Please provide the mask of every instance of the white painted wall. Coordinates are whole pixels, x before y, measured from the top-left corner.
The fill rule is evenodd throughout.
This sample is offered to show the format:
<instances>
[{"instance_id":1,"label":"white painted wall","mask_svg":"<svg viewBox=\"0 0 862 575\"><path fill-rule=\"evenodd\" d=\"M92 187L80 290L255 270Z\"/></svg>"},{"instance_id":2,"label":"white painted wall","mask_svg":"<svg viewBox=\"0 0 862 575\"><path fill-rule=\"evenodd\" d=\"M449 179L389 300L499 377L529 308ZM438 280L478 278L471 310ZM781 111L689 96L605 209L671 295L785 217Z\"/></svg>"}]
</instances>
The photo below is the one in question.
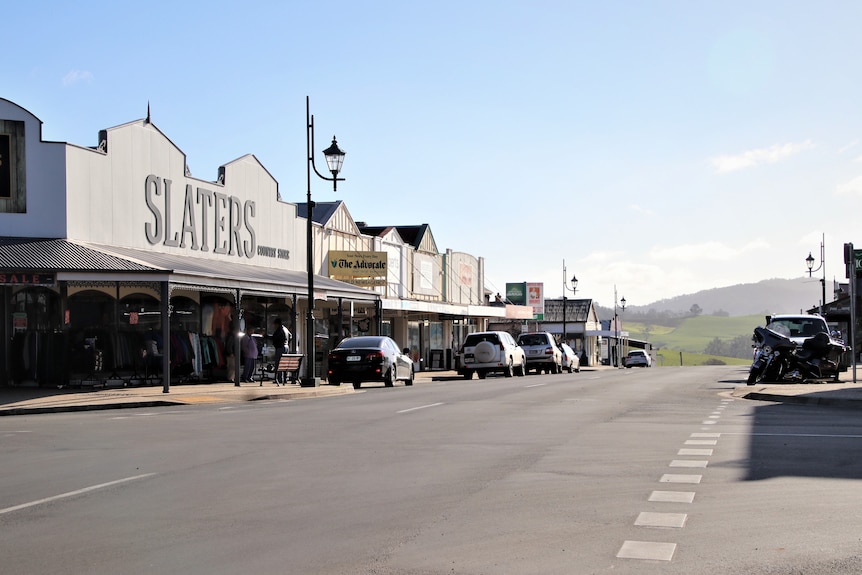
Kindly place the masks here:
<instances>
[{"instance_id":1,"label":"white painted wall","mask_svg":"<svg viewBox=\"0 0 862 575\"><path fill-rule=\"evenodd\" d=\"M68 237L76 240L148 250L214 260L232 261L287 270L305 270L305 220L296 219L296 205L278 200L278 184L253 155L246 155L224 165L224 181L220 183L185 176L186 156L155 126L142 120L107 129L107 153L74 146L67 146L68 160L66 174L69 202ZM239 238L234 253L217 253L218 244ZM235 218L242 217L243 224L235 236L230 229L231 209ZM282 257L264 255L257 247L270 248ZM196 232L182 233L184 217ZM148 176L155 176L158 180L147 189ZM170 180L170 201L167 201L166 180ZM186 209L187 190L190 186L190 209ZM251 253L246 253L249 246L256 247Z\"/></svg>"},{"instance_id":2,"label":"white painted wall","mask_svg":"<svg viewBox=\"0 0 862 575\"><path fill-rule=\"evenodd\" d=\"M0 119L25 122L25 149L27 208L26 213L0 213L0 233L5 236L16 237L52 238L65 236L66 230L65 209L66 205L65 182L65 144L56 142L43 142L41 138L41 121L27 110L7 100L0 98Z\"/></svg>"}]
</instances>

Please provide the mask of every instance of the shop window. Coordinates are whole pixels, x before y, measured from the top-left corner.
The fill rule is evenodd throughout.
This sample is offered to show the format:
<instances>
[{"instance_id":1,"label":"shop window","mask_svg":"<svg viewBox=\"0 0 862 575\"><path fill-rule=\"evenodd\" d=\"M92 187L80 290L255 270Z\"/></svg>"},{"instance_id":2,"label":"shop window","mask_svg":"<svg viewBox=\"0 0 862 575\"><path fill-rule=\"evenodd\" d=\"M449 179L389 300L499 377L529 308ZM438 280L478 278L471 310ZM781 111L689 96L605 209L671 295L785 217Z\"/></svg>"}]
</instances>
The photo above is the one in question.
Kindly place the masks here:
<instances>
[{"instance_id":1,"label":"shop window","mask_svg":"<svg viewBox=\"0 0 862 575\"><path fill-rule=\"evenodd\" d=\"M11 302L12 335L8 350L8 365L12 381L20 384L26 381L34 381L41 385L61 382L63 377L63 336L61 332L60 299L58 294L46 288L25 288L13 294Z\"/></svg>"},{"instance_id":2,"label":"shop window","mask_svg":"<svg viewBox=\"0 0 862 575\"><path fill-rule=\"evenodd\" d=\"M157 330L161 328L161 309L160 302L154 297L143 294L133 294L122 299L119 306L118 315L118 325L121 330L138 331Z\"/></svg>"},{"instance_id":3,"label":"shop window","mask_svg":"<svg viewBox=\"0 0 862 575\"><path fill-rule=\"evenodd\" d=\"M86 290L70 296L68 302L69 352L69 363L71 371L79 377L83 374L93 374L114 368L115 348L113 335L116 331L115 299L102 292L94 290Z\"/></svg>"},{"instance_id":4,"label":"shop window","mask_svg":"<svg viewBox=\"0 0 862 575\"><path fill-rule=\"evenodd\" d=\"M224 338L232 331L235 313L233 304L224 298L216 296L207 296L202 298L201 309L201 333L204 335L210 335L219 338Z\"/></svg>"},{"instance_id":5,"label":"shop window","mask_svg":"<svg viewBox=\"0 0 862 575\"><path fill-rule=\"evenodd\" d=\"M87 290L70 296L68 302L69 311L68 316L70 330L77 331L93 328L105 329L115 324L112 320L114 315L113 311L114 299L104 293L93 290Z\"/></svg>"},{"instance_id":6,"label":"shop window","mask_svg":"<svg viewBox=\"0 0 862 575\"><path fill-rule=\"evenodd\" d=\"M267 310L265 305L259 300L253 297L247 297L242 300L244 327L246 331L252 327L256 328L257 333L259 334L266 329Z\"/></svg>"},{"instance_id":7,"label":"shop window","mask_svg":"<svg viewBox=\"0 0 862 575\"><path fill-rule=\"evenodd\" d=\"M0 120L0 213L26 213L25 172L25 153L24 138L25 126L23 121Z\"/></svg>"},{"instance_id":8,"label":"shop window","mask_svg":"<svg viewBox=\"0 0 862 575\"><path fill-rule=\"evenodd\" d=\"M29 331L48 332L58 330L61 324L60 311L60 299L58 294L46 288L25 288L15 293L12 297L12 311L13 333Z\"/></svg>"},{"instance_id":9,"label":"shop window","mask_svg":"<svg viewBox=\"0 0 862 575\"><path fill-rule=\"evenodd\" d=\"M180 296L171 298L171 314L170 323L172 331L186 331L196 333L200 333L201 324L199 304L190 298Z\"/></svg>"}]
</instances>

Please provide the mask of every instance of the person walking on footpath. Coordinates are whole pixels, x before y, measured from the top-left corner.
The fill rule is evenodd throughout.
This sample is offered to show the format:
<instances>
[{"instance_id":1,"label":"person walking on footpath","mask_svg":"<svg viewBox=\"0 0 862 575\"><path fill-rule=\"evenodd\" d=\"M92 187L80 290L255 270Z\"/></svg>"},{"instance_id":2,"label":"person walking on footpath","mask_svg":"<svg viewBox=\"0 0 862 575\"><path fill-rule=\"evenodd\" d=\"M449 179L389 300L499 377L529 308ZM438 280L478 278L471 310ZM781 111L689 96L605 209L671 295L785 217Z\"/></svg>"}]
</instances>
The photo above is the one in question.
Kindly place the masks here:
<instances>
[{"instance_id":1,"label":"person walking on footpath","mask_svg":"<svg viewBox=\"0 0 862 575\"><path fill-rule=\"evenodd\" d=\"M253 377L255 365L258 355L258 348L253 336L255 332L255 327L250 327L242 338L241 345L241 349L243 357L243 369L241 382L254 382Z\"/></svg>"},{"instance_id":2,"label":"person walking on footpath","mask_svg":"<svg viewBox=\"0 0 862 575\"><path fill-rule=\"evenodd\" d=\"M273 321L273 331L272 340L275 352L275 367L276 365L275 381L276 385L281 384L286 384L288 375L287 372L278 372L278 366L283 355L288 353L288 347L291 335L288 329L284 327L281 318L277 317Z\"/></svg>"}]
</instances>

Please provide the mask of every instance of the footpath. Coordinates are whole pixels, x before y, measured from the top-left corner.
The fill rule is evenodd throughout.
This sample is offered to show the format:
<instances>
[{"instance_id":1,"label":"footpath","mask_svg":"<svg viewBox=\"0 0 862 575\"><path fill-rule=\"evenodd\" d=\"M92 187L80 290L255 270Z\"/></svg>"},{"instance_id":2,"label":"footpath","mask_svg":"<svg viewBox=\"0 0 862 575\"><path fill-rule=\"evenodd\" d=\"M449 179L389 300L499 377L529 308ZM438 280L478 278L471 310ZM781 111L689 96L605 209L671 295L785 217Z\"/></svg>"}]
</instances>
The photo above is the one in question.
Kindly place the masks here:
<instances>
[{"instance_id":1,"label":"footpath","mask_svg":"<svg viewBox=\"0 0 862 575\"><path fill-rule=\"evenodd\" d=\"M270 380L260 383L244 383L238 387L230 382L198 384L174 384L165 394L161 385L149 386L72 389L68 388L8 387L0 388L0 416L38 414L98 410L203 404L225 404L264 400L293 400L359 393L366 387L374 387L382 384L367 383L357 391L350 385L332 386L324 383L318 387L302 387L297 384L276 385ZM856 383L852 383L852 373L843 373L841 383L782 384L746 385L742 379L730 393L734 398L763 401L856 408L862 408L862 373ZM418 385L434 381L461 379L455 371L426 371L416 373L414 382ZM600 367L593 370L613 369Z\"/></svg>"},{"instance_id":2,"label":"footpath","mask_svg":"<svg viewBox=\"0 0 862 575\"><path fill-rule=\"evenodd\" d=\"M242 383L239 387L231 382L188 384L172 384L166 394L161 384L150 386L88 388L0 387L0 416L52 413L97 410L203 404L224 404L263 400L292 400L339 395L362 392L362 388L383 385L375 383L365 383L360 390L355 390L351 384L334 386L323 383L318 387L304 387L290 383L277 386L271 379L261 383ZM415 384L437 380L458 378L456 371L426 371L415 373ZM398 381L397 386L405 385Z\"/></svg>"},{"instance_id":3,"label":"footpath","mask_svg":"<svg viewBox=\"0 0 862 575\"><path fill-rule=\"evenodd\" d=\"M837 383L769 384L757 384L750 387L743 382L732 391L731 396L744 399L788 403L856 408L862 408L862 374L858 374L856 383L852 383L852 374L842 374L842 382Z\"/></svg>"}]
</instances>

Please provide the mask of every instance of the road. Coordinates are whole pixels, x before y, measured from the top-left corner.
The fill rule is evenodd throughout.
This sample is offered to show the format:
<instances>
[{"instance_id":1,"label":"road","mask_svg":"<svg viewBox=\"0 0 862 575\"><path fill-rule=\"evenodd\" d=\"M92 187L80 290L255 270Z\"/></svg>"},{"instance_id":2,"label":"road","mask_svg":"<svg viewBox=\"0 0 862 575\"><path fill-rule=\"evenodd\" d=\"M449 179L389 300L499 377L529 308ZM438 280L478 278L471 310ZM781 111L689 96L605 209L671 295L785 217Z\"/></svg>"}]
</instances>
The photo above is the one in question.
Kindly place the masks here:
<instances>
[{"instance_id":1,"label":"road","mask_svg":"<svg viewBox=\"0 0 862 575\"><path fill-rule=\"evenodd\" d=\"M395 388L370 387L361 393L318 399L0 418L0 514L2 573L136 574L151 573L227 574L257 573L413 575L544 574L815 574L860 572L862 436L858 411L732 399L728 392L743 381L744 368L714 367L633 369L427 383Z\"/></svg>"}]
</instances>

